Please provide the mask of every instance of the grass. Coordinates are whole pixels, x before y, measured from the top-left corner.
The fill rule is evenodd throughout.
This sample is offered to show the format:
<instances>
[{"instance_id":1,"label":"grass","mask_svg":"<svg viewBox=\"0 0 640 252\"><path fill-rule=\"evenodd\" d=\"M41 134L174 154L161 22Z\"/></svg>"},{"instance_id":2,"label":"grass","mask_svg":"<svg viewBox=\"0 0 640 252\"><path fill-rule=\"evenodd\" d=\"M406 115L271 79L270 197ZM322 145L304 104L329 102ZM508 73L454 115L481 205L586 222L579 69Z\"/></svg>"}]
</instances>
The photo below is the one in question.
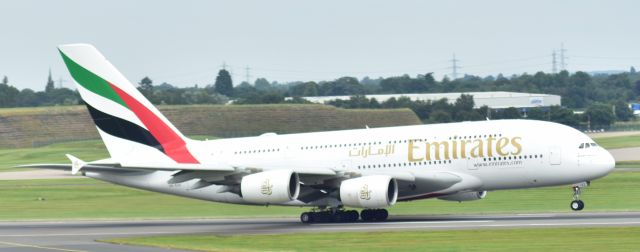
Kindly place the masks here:
<instances>
[{"instance_id":1,"label":"grass","mask_svg":"<svg viewBox=\"0 0 640 252\"><path fill-rule=\"evenodd\" d=\"M64 154L68 153L84 160L95 160L109 157L109 156L101 140L88 140L84 141L79 141L54 144L37 148L0 149L0 171L11 171L23 170L25 169L13 168L18 165L40 163L68 163L69 161Z\"/></svg>"},{"instance_id":2,"label":"grass","mask_svg":"<svg viewBox=\"0 0 640 252\"><path fill-rule=\"evenodd\" d=\"M602 146L607 149L625 148L634 147L640 147L640 135L633 135L629 136L607 137L597 138L593 139L601 146Z\"/></svg>"},{"instance_id":3,"label":"grass","mask_svg":"<svg viewBox=\"0 0 640 252\"><path fill-rule=\"evenodd\" d=\"M618 161L620 162L616 162L616 168L640 168L640 161ZM640 157L639 158L640 160ZM640 169L639 170L640 172Z\"/></svg>"},{"instance_id":4,"label":"grass","mask_svg":"<svg viewBox=\"0 0 640 252\"><path fill-rule=\"evenodd\" d=\"M360 109L356 110L336 108L332 106L313 104L277 104L269 105L262 104L258 105L202 105L158 106L164 115L182 132L187 135L214 135L224 137L255 136L266 132L287 133L307 132L346 129L364 128L365 126L376 127L419 124L417 116L409 109ZM0 148L18 148L38 146L62 141L95 139L99 137L92 121L86 109L82 106L55 106L49 107L0 109Z\"/></svg>"},{"instance_id":5,"label":"grass","mask_svg":"<svg viewBox=\"0 0 640 252\"><path fill-rule=\"evenodd\" d=\"M85 140L83 141L78 141L59 143L48 145L43 147L33 148L0 149L0 172L5 171L20 171L25 169L14 167L19 165L41 163L68 163L69 161L64 155L68 153L86 161L90 161L107 158L110 156L101 140ZM197 135L189 137L198 140L209 140L216 139L216 137L210 136Z\"/></svg>"},{"instance_id":6,"label":"grass","mask_svg":"<svg viewBox=\"0 0 640 252\"><path fill-rule=\"evenodd\" d=\"M630 251L637 250L640 246L640 227L608 227L604 228L548 228L439 231L364 232L312 233L257 235L234 235L230 236L216 235L187 235L140 237L113 239L105 241L109 243L151 246L166 248L205 251L363 251L367 252L378 251L543 251L547 252L560 251Z\"/></svg>"},{"instance_id":7,"label":"grass","mask_svg":"<svg viewBox=\"0 0 640 252\"><path fill-rule=\"evenodd\" d=\"M0 181L0 220L69 219L127 219L131 218L146 219L171 218L229 218L252 217L287 217L296 218L308 208L249 206L237 205L200 201L113 185L90 179L61 179L51 180ZM490 213L570 212L568 205L571 199L571 189L567 186L546 188L489 192L488 197L482 200L462 203L436 200L425 200L399 203L389 209L391 215L425 215ZM584 211L640 211L640 201L636 200L640 192L640 171L638 172L615 172L604 178L593 182L591 186L584 191L582 198L587 204Z\"/></svg>"}]
</instances>

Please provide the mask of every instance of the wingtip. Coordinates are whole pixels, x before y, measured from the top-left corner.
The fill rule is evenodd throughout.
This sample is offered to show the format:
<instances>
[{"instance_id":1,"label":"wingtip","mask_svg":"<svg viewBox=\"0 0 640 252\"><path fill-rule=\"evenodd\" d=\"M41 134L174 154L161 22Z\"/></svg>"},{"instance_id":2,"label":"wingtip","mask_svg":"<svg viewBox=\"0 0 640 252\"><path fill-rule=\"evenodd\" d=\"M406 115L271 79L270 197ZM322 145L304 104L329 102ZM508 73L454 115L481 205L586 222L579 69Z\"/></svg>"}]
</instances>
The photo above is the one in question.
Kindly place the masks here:
<instances>
[{"instance_id":1,"label":"wingtip","mask_svg":"<svg viewBox=\"0 0 640 252\"><path fill-rule=\"evenodd\" d=\"M82 168L87 163L80 159L70 154L65 154L65 155L71 162L71 173L72 175L76 175Z\"/></svg>"}]
</instances>

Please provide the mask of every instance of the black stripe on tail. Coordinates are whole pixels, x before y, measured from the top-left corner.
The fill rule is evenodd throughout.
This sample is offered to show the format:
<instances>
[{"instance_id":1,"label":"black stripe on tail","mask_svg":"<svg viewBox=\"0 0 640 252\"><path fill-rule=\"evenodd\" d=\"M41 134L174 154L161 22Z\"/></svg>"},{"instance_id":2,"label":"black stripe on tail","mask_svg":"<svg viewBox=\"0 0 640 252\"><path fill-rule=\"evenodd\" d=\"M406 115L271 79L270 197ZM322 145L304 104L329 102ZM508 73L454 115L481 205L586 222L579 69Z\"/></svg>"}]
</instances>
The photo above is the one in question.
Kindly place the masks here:
<instances>
[{"instance_id":1,"label":"black stripe on tail","mask_svg":"<svg viewBox=\"0 0 640 252\"><path fill-rule=\"evenodd\" d=\"M128 121L105 113L91 106L87 103L85 103L94 122L97 127L104 132L113 136L146 145L157 149L164 153L164 149L154 136L146 129L134 123Z\"/></svg>"}]
</instances>

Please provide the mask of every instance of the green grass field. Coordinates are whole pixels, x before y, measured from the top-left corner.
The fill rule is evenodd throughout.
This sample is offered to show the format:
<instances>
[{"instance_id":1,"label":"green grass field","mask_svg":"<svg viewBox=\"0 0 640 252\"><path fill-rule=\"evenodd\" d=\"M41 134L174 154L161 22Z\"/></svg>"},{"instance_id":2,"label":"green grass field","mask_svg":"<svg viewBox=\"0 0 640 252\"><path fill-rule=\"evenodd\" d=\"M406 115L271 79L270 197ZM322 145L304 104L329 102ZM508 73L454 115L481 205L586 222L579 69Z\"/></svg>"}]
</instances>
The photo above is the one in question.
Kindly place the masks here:
<instances>
[{"instance_id":1,"label":"green grass field","mask_svg":"<svg viewBox=\"0 0 640 252\"><path fill-rule=\"evenodd\" d=\"M90 179L61 179L51 180L0 181L0 196L2 207L0 207L0 220L67 219L117 219L138 218L143 219L166 218L237 218L258 216L265 217L289 217L296 218L307 208L285 207L246 206L209 202L189 199L133 189L109 184ZM391 215L427 215L485 213L570 212L571 189L567 186L559 187L489 192L488 197L482 200L461 203L436 200L425 200L399 203L389 209ZM591 186L584 191L582 199L587 203L585 211L640 211L640 203L637 199L640 194L640 171L638 172L615 172L600 180L594 181Z\"/></svg>"},{"instance_id":2,"label":"green grass field","mask_svg":"<svg viewBox=\"0 0 640 252\"><path fill-rule=\"evenodd\" d=\"M165 248L204 251L361 251L369 252L374 251L543 251L547 252L584 251L637 251L640 247L640 227L628 227L622 228L612 227L610 228L551 228L529 229L507 229L440 231L364 232L275 234L271 235L235 235L231 236L211 235L191 235L169 236L137 237L106 240L106 242L121 244L153 246Z\"/></svg>"},{"instance_id":3,"label":"green grass field","mask_svg":"<svg viewBox=\"0 0 640 252\"><path fill-rule=\"evenodd\" d=\"M616 168L640 168L640 161L619 161L621 162L616 162ZM639 170L640 172L640 169L638 169ZM640 157L639 158L640 160Z\"/></svg>"},{"instance_id":4,"label":"green grass field","mask_svg":"<svg viewBox=\"0 0 640 252\"><path fill-rule=\"evenodd\" d=\"M19 171L24 169L14 167L19 165L41 163L67 163L70 161L66 158L65 154L69 153L85 161L90 161L107 158L109 157L107 150L101 140L86 140L84 141L78 141L58 143L36 148L0 149L0 172L5 171ZM189 137L200 140L208 139L210 140L217 138L212 136L204 136L198 135Z\"/></svg>"},{"instance_id":5,"label":"green grass field","mask_svg":"<svg viewBox=\"0 0 640 252\"><path fill-rule=\"evenodd\" d=\"M42 147L34 148L0 149L0 171L10 171L25 170L23 169L16 169L15 166L20 165L38 163L68 163L69 161L64 155L68 153L84 160L95 160L109 157L102 141L98 140L88 140L86 141L79 141L54 144Z\"/></svg>"},{"instance_id":6,"label":"green grass field","mask_svg":"<svg viewBox=\"0 0 640 252\"><path fill-rule=\"evenodd\" d=\"M632 135L630 136L609 137L595 138L595 142L607 149L625 148L634 147L640 147L640 135Z\"/></svg>"}]
</instances>

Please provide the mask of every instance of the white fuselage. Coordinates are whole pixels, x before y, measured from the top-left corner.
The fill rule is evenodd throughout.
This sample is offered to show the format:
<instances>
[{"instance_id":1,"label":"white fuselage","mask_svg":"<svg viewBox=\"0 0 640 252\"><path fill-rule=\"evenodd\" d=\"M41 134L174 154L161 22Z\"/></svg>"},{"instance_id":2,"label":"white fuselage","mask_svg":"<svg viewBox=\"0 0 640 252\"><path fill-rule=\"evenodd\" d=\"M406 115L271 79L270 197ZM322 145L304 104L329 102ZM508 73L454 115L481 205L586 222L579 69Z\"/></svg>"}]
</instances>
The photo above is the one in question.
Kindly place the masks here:
<instances>
[{"instance_id":1,"label":"white fuselage","mask_svg":"<svg viewBox=\"0 0 640 252\"><path fill-rule=\"evenodd\" d=\"M388 174L393 176L414 175L416 180L409 182L399 181L398 201L437 197L464 191L482 191L564 185L588 181L604 176L612 170L615 162L608 152L595 144L588 136L572 128L554 123L529 120L497 120L366 129L279 135L270 133L255 137L238 138L189 142L189 147L203 164L212 163L224 163L238 167L259 167L264 170L279 169L331 169L348 174ZM119 184L160 192L213 201L243 204L250 204L237 194L223 191L218 184L196 189L190 189L196 180L172 184L168 182L175 172L163 171L135 173L126 175L103 172L98 173L86 172L87 176ZM452 184L432 182L436 172L451 172L463 177L462 182ZM299 205L322 206L337 204L335 199L328 199L307 203L295 200L282 205Z\"/></svg>"}]
</instances>

